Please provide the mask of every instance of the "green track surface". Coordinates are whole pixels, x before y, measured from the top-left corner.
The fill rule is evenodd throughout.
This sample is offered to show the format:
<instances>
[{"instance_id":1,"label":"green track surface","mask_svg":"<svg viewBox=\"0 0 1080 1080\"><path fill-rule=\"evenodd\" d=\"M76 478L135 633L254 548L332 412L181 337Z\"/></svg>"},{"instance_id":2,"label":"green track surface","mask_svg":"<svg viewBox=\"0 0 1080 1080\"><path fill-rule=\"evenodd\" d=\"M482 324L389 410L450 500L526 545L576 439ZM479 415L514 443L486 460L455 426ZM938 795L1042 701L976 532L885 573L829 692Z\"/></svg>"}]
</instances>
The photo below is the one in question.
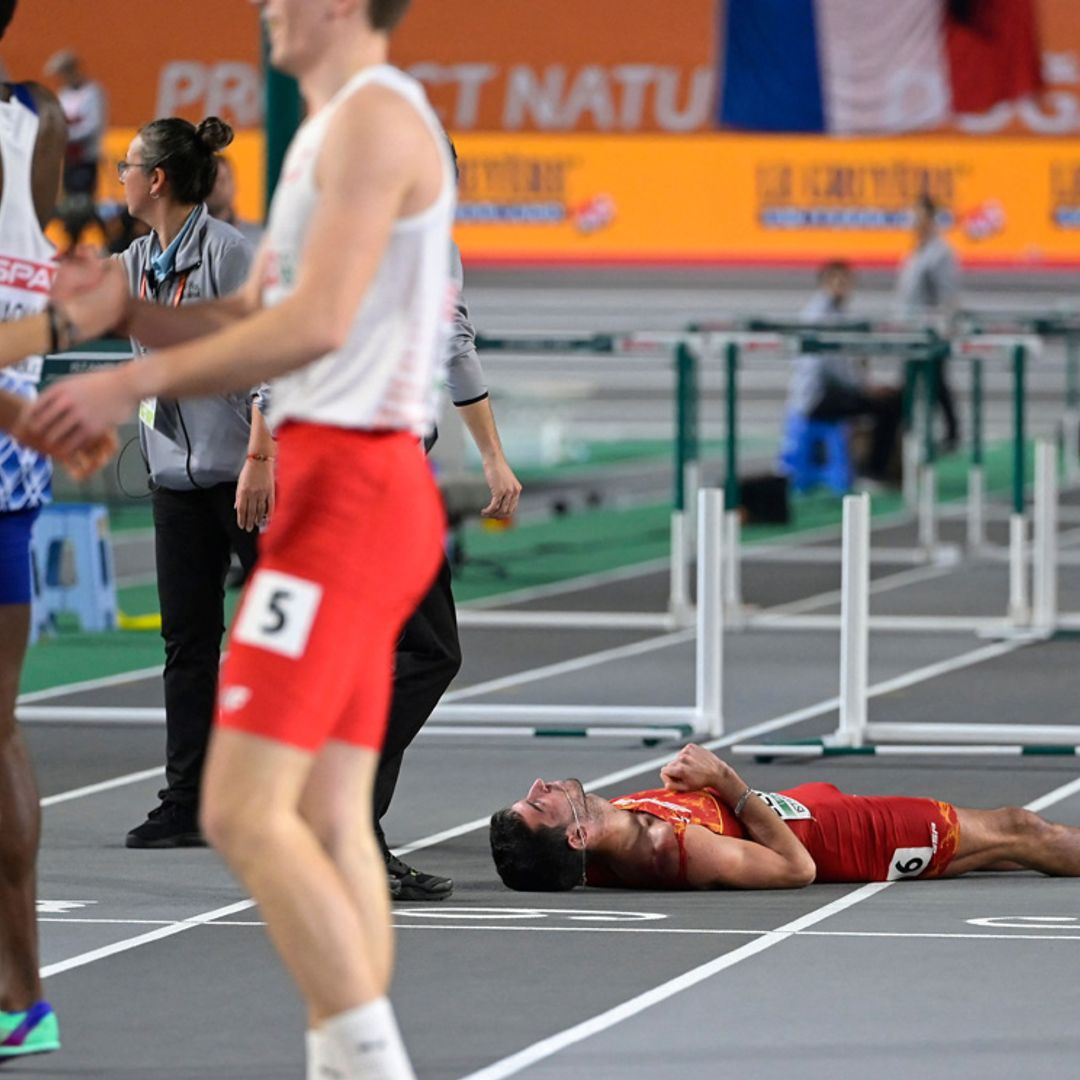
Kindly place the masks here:
<instances>
[{"instance_id":1,"label":"green track surface","mask_svg":"<svg viewBox=\"0 0 1080 1080\"><path fill-rule=\"evenodd\" d=\"M495 531L478 524L467 527L462 536L465 560L455 576L455 595L459 604L523 588L539 586L668 557L671 510L666 503L621 509L600 508L577 511L543 521L518 523L512 528ZM24 692L155 666L162 662L162 645L158 632L136 631L85 633L63 626L56 636L45 638L29 650L20 688ZM839 525L842 518L841 498L824 492L793 497L793 521L787 526L749 526L742 531L745 544L764 543L810 530ZM957 501L965 496L968 458L956 455L939 463L938 484L940 501ZM989 492L1008 492L1011 473L1011 446L1005 442L987 450L984 464ZM119 589L119 605L124 614L135 615L156 612L157 600L154 585ZM151 528L149 507L138 506L111 511L111 527L116 532ZM903 510L899 493L874 496L871 511L876 518ZM238 597L234 592L228 595L228 620L232 617ZM1026 459L1029 483L1033 455L1029 446ZM642 456L640 443L636 453L621 460Z\"/></svg>"}]
</instances>

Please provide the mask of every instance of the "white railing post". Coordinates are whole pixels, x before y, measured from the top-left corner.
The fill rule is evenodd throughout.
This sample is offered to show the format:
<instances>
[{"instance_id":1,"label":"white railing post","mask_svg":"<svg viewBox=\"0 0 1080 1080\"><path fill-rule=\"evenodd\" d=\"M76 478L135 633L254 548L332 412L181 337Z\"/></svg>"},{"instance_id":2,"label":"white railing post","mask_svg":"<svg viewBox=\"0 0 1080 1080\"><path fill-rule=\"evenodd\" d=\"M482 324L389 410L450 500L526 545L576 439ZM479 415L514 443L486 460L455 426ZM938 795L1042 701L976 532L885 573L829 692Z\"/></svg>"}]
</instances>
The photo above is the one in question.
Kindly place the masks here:
<instances>
[{"instance_id":1,"label":"white railing post","mask_svg":"<svg viewBox=\"0 0 1080 1080\"><path fill-rule=\"evenodd\" d=\"M1032 625L1040 630L1053 632L1057 619L1057 497L1056 446L1048 440L1040 439L1036 445L1034 511Z\"/></svg>"},{"instance_id":2,"label":"white railing post","mask_svg":"<svg viewBox=\"0 0 1080 1080\"><path fill-rule=\"evenodd\" d=\"M840 703L837 741L842 745L858 747L864 744L867 721L867 692L868 666L870 502L868 494L844 497L843 505L840 695Z\"/></svg>"},{"instance_id":3,"label":"white railing post","mask_svg":"<svg viewBox=\"0 0 1080 1080\"><path fill-rule=\"evenodd\" d=\"M704 733L712 738L723 734L723 695L722 690L724 613L723 580L723 533L724 499L722 489L703 488L699 494L698 531L698 553L697 628L695 671L696 675L695 707Z\"/></svg>"}]
</instances>

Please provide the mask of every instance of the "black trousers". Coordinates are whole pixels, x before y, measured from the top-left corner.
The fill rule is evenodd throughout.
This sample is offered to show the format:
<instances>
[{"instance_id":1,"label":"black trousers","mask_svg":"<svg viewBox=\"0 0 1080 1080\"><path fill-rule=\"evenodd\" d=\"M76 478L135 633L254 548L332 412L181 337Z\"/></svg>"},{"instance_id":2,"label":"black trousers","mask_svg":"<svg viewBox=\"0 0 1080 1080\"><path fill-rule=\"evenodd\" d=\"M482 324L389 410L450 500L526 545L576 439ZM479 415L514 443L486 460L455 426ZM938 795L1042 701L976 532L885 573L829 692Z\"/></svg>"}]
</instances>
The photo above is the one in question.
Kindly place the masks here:
<instances>
[{"instance_id":1,"label":"black trousers","mask_svg":"<svg viewBox=\"0 0 1080 1080\"><path fill-rule=\"evenodd\" d=\"M378 839L385 844L379 821L388 810L397 782L404 753L424 724L461 667L461 655L449 562L444 558L434 583L406 624L396 650L392 700L386 735L374 786L374 810Z\"/></svg>"},{"instance_id":2,"label":"black trousers","mask_svg":"<svg viewBox=\"0 0 1080 1080\"><path fill-rule=\"evenodd\" d=\"M152 495L159 598L165 647L164 689L166 716L166 800L196 805L214 712L224 623L225 578L232 554L234 550L248 573L256 561L258 532L246 532L237 525L235 507L236 483L227 483L188 492L157 488Z\"/></svg>"},{"instance_id":3,"label":"black trousers","mask_svg":"<svg viewBox=\"0 0 1080 1080\"><path fill-rule=\"evenodd\" d=\"M838 383L829 383L822 398L809 414L811 420L832 421L863 416L873 417L873 427L870 452L865 471L868 476L878 480L886 478L890 461L895 447L902 418L902 394L898 391L890 391L876 396Z\"/></svg>"}]
</instances>

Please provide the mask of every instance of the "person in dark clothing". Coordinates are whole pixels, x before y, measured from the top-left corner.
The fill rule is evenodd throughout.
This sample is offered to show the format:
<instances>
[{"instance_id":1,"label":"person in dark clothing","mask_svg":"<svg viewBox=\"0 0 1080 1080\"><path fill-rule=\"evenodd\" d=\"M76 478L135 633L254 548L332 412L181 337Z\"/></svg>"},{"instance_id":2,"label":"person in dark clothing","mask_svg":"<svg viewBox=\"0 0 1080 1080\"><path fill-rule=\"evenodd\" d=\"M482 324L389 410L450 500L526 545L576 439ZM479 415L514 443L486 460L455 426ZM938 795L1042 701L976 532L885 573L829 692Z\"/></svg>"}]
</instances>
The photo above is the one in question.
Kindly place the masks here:
<instances>
[{"instance_id":1,"label":"person in dark clothing","mask_svg":"<svg viewBox=\"0 0 1080 1080\"><path fill-rule=\"evenodd\" d=\"M147 820L127 833L126 844L132 848L168 848L204 845L198 819L202 775L214 712L224 620L224 581L233 551L248 570L256 563L258 530L274 507L274 444L263 417L269 390L262 385L250 391L176 401L151 399L140 404L140 443L149 468L152 491L158 589L165 647L166 784ZM151 229L119 256L133 296L173 307L233 294L247 279L253 254L247 242L235 228L210 216L205 201L214 183L218 151L231 141L231 128L213 117L196 126L172 117L149 123L136 135L119 167L129 213ZM133 342L143 352L135 325Z\"/></svg>"},{"instance_id":2,"label":"person in dark clothing","mask_svg":"<svg viewBox=\"0 0 1080 1080\"><path fill-rule=\"evenodd\" d=\"M418 871L390 852L381 824L393 798L404 754L462 665L449 562L444 558L435 582L405 626L395 654L395 669L390 716L374 787L375 832L385 858L392 897L404 900L443 900L451 894L454 884L447 878ZM447 379L450 396L479 451L492 500L481 512L484 517L504 519L514 516L522 487L505 459L475 346L475 334L465 301L459 292L455 308L448 360ZM455 245L452 252L451 276L460 289L463 283L462 261Z\"/></svg>"}]
</instances>

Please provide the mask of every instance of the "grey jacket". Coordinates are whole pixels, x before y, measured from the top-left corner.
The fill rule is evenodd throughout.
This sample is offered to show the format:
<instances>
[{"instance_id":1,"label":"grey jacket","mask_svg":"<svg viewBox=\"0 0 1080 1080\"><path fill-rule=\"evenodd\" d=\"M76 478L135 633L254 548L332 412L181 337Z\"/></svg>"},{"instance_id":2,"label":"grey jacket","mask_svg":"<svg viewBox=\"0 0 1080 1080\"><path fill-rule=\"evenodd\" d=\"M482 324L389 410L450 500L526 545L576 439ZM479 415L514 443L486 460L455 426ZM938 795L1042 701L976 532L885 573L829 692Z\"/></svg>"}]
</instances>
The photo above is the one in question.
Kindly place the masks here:
<instances>
[{"instance_id":1,"label":"grey jacket","mask_svg":"<svg viewBox=\"0 0 1080 1080\"><path fill-rule=\"evenodd\" d=\"M914 251L903 261L898 274L896 290L896 308L901 317L913 318L935 314L951 314L956 307L959 289L959 269L955 252L941 236L934 236L924 245Z\"/></svg>"},{"instance_id":2,"label":"grey jacket","mask_svg":"<svg viewBox=\"0 0 1080 1080\"><path fill-rule=\"evenodd\" d=\"M488 393L482 369L475 345L475 332L463 294L464 275L459 248L451 241L451 254L450 277L459 290L454 310L453 325L449 335L446 380L451 400L457 406L468 405L487 397Z\"/></svg>"},{"instance_id":3,"label":"grey jacket","mask_svg":"<svg viewBox=\"0 0 1080 1080\"><path fill-rule=\"evenodd\" d=\"M248 392L185 399L180 402L162 399L141 410L140 441L154 485L175 490L190 490L236 480L245 462L250 431L252 403L265 410L268 394L265 385ZM153 260L162 250L154 232L137 240L119 257L127 274L132 294L164 304L191 303L227 296L247 281L253 251L238 230L210 216L204 204L199 206L191 227L178 250L172 273L159 283L149 271ZM135 339L132 346L137 356L148 351Z\"/></svg>"}]
</instances>

